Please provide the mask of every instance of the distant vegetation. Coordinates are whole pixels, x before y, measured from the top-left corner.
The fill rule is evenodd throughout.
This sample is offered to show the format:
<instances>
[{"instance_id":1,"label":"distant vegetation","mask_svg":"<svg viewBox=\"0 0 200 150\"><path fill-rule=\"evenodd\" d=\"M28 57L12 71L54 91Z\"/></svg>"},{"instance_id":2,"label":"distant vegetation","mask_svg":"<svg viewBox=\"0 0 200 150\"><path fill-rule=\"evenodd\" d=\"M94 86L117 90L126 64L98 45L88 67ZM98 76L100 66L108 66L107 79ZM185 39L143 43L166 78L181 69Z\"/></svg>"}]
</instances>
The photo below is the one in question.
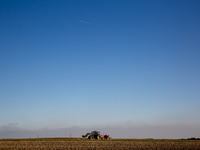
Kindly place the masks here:
<instances>
[{"instance_id":1,"label":"distant vegetation","mask_svg":"<svg viewBox=\"0 0 200 150\"><path fill-rule=\"evenodd\" d=\"M199 138L191 137L193 138L189 138L186 140L200 140L200 138Z\"/></svg>"}]
</instances>

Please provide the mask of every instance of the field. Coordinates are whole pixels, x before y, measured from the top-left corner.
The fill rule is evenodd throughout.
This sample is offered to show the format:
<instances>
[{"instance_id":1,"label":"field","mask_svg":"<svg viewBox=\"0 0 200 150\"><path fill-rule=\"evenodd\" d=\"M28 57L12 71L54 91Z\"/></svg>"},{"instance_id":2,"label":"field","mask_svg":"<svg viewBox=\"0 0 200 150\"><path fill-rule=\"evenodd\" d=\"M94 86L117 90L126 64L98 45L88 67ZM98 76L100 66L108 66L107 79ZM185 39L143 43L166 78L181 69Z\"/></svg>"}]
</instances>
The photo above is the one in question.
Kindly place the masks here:
<instances>
[{"instance_id":1,"label":"field","mask_svg":"<svg viewBox=\"0 0 200 150\"><path fill-rule=\"evenodd\" d=\"M27 150L25 149L32 150L46 150L44 149L51 150L104 150L127 150L125 149L134 150L166 150L170 149L179 150L199 150L200 148L200 140L164 140L142 139L123 139L101 140L92 140L77 138L38 138L34 139L1 139L0 142L0 150Z\"/></svg>"}]
</instances>

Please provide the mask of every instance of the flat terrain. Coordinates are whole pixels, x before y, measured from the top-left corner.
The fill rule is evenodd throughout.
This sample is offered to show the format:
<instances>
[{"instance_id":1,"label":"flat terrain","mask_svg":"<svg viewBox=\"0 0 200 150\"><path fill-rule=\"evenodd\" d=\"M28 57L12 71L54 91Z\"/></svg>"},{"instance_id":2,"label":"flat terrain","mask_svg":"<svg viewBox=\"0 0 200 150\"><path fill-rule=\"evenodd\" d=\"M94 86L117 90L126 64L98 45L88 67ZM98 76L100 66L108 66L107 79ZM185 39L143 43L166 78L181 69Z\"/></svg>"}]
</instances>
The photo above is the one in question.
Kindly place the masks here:
<instances>
[{"instance_id":1,"label":"flat terrain","mask_svg":"<svg viewBox=\"0 0 200 150\"><path fill-rule=\"evenodd\" d=\"M32 150L46 150L44 149L51 150L127 150L125 149L134 150L166 150L170 149L179 150L199 150L200 148L200 140L167 140L139 139L123 139L101 140L92 140L77 138L38 138L36 139L1 139L0 142L0 150L27 150L25 149Z\"/></svg>"}]
</instances>

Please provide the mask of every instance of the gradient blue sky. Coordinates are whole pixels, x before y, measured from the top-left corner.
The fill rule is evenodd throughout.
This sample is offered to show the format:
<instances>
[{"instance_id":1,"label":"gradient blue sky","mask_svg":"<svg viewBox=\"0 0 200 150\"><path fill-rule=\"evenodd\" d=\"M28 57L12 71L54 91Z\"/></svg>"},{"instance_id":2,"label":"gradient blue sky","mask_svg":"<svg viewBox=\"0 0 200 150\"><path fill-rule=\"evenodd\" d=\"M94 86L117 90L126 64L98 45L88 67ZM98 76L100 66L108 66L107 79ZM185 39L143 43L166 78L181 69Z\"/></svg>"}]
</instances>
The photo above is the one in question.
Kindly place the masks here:
<instances>
[{"instance_id":1,"label":"gradient blue sky","mask_svg":"<svg viewBox=\"0 0 200 150\"><path fill-rule=\"evenodd\" d=\"M113 134L114 137L157 138L178 138L194 136L200 136L200 111L200 0L160 0L156 1L138 0L95 0L91 1L81 0L28 0L21 0L17 1L9 0L0 0L0 130L0 137L28 137L36 135L36 131L44 136L62 136L66 135L59 130L69 130L78 136L89 130L101 129L105 132ZM24 134L25 130L33 134ZM185 130L176 133L180 128ZM116 136L116 131L122 131ZM147 134L149 130L153 131Z\"/></svg>"}]
</instances>

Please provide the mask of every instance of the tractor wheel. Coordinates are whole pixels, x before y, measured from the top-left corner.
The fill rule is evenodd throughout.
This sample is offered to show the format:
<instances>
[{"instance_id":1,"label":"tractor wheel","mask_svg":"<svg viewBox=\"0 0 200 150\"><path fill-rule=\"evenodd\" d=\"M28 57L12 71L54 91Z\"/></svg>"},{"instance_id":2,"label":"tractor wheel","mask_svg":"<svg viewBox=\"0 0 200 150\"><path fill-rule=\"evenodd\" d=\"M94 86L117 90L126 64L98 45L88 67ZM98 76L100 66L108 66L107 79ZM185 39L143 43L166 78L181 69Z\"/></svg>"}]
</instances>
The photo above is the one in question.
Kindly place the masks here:
<instances>
[{"instance_id":1,"label":"tractor wheel","mask_svg":"<svg viewBox=\"0 0 200 150\"><path fill-rule=\"evenodd\" d=\"M90 139L93 139L93 136L91 136Z\"/></svg>"},{"instance_id":2,"label":"tractor wheel","mask_svg":"<svg viewBox=\"0 0 200 150\"><path fill-rule=\"evenodd\" d=\"M102 138L99 136L97 136L97 139L100 140Z\"/></svg>"}]
</instances>

